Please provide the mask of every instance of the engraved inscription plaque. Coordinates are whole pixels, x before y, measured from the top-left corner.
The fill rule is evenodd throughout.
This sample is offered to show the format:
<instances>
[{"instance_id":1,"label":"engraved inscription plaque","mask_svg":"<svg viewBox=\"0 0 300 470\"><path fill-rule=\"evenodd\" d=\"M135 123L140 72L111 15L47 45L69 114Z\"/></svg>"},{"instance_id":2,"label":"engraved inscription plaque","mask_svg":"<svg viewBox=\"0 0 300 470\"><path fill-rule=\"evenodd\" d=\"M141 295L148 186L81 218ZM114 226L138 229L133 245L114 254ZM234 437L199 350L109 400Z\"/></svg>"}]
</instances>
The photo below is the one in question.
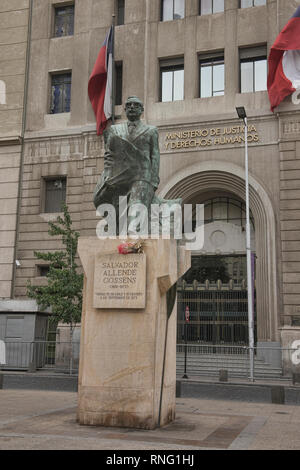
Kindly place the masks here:
<instances>
[{"instance_id":1,"label":"engraved inscription plaque","mask_svg":"<svg viewBox=\"0 0 300 470\"><path fill-rule=\"evenodd\" d=\"M94 290L94 308L109 309L141 309L145 308L146 298L146 254L130 254L126 255L114 254L98 255L95 261Z\"/></svg>"}]
</instances>

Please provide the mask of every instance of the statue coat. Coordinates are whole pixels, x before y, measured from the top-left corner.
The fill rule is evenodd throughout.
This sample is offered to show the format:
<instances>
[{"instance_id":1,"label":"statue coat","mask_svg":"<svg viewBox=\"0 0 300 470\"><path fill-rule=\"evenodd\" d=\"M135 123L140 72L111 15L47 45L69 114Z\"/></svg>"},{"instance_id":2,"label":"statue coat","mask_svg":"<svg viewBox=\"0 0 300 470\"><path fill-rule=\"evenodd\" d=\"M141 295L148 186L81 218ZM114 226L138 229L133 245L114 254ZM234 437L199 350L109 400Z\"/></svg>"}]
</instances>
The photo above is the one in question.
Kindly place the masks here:
<instances>
[{"instance_id":1,"label":"statue coat","mask_svg":"<svg viewBox=\"0 0 300 470\"><path fill-rule=\"evenodd\" d=\"M135 128L130 132L128 122L116 125L112 125L106 134L105 143L104 169L99 179L94 192L94 203L96 208L101 204L106 203L117 204L116 197L129 195L133 184L138 181L143 181L150 184L151 191L154 193L159 183L159 176L160 156L157 127L146 125L139 120L135 122Z\"/></svg>"}]
</instances>

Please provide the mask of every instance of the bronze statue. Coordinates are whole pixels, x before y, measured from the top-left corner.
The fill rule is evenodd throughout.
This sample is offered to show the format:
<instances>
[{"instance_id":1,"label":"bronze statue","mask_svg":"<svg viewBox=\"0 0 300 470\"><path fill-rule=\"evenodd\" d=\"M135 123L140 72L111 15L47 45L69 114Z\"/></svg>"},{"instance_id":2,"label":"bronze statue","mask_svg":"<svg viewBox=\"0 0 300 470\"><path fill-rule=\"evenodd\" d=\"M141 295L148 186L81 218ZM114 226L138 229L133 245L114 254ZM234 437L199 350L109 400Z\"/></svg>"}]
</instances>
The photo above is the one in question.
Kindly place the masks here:
<instances>
[{"instance_id":1,"label":"bronze statue","mask_svg":"<svg viewBox=\"0 0 300 470\"><path fill-rule=\"evenodd\" d=\"M165 201L155 196L155 192L159 184L159 177L160 155L157 128L143 123L140 119L144 109L142 101L136 95L127 99L125 107L127 122L111 126L105 133L104 169L99 179L94 192L94 202L96 209L102 204L112 204L116 210L117 220L119 216L119 196L127 196L127 209L136 204L143 204L150 211L151 204L172 203L180 203L180 200L172 201Z\"/></svg>"}]
</instances>

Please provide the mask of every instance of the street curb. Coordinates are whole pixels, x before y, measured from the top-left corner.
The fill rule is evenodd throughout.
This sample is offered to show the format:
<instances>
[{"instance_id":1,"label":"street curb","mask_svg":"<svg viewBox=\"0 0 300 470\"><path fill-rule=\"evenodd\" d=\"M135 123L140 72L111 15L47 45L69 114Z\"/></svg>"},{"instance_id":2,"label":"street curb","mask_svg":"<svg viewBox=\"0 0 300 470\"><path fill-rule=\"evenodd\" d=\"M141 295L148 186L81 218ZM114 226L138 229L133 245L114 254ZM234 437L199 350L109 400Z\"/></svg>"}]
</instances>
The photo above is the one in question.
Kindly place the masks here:
<instances>
[{"instance_id":1,"label":"street curb","mask_svg":"<svg viewBox=\"0 0 300 470\"><path fill-rule=\"evenodd\" d=\"M230 400L246 402L268 403L286 405L300 405L300 387L298 386L283 385L257 384L222 383L204 382L188 380L177 380L176 385L176 397L180 398L194 398L220 400Z\"/></svg>"},{"instance_id":2,"label":"street curb","mask_svg":"<svg viewBox=\"0 0 300 470\"><path fill-rule=\"evenodd\" d=\"M3 373L3 389L12 389L47 390L56 391L77 392L78 388L78 376L58 375L54 375L41 376L34 374L7 374Z\"/></svg>"},{"instance_id":3,"label":"street curb","mask_svg":"<svg viewBox=\"0 0 300 470\"><path fill-rule=\"evenodd\" d=\"M176 379L176 398L192 398L249 402L266 403L286 405L300 405L300 386L265 384L261 384L251 383L247 384L223 382L206 382L196 381L189 379ZM59 374L40 375L32 373L17 374L11 373L2 373L0 379L0 390L1 388L1 378L3 383L2 389L50 390L55 391L78 392L78 377L64 374L58 375Z\"/></svg>"}]
</instances>

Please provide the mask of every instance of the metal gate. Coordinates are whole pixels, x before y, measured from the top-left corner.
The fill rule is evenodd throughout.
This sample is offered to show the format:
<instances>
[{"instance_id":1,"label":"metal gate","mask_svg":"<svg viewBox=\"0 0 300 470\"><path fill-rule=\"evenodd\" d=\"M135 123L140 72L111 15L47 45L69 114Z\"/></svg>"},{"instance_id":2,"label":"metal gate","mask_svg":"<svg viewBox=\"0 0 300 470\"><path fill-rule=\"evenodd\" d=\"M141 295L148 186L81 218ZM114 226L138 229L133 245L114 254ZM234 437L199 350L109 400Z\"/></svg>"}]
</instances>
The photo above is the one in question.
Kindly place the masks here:
<instances>
[{"instance_id":1,"label":"metal gate","mask_svg":"<svg viewBox=\"0 0 300 470\"><path fill-rule=\"evenodd\" d=\"M196 281L192 284L188 284L183 280L178 284L177 295L178 308L177 343L188 342L193 342L203 344L209 344L220 345L224 344L233 345L248 345L248 313L247 288L244 280L241 284L236 284L232 281L223 285L221 281L213 284L208 281L204 284L201 284ZM256 312L256 296L254 291L254 312ZM256 332L256 314L254 320ZM186 318L186 311L190 314Z\"/></svg>"}]
</instances>

